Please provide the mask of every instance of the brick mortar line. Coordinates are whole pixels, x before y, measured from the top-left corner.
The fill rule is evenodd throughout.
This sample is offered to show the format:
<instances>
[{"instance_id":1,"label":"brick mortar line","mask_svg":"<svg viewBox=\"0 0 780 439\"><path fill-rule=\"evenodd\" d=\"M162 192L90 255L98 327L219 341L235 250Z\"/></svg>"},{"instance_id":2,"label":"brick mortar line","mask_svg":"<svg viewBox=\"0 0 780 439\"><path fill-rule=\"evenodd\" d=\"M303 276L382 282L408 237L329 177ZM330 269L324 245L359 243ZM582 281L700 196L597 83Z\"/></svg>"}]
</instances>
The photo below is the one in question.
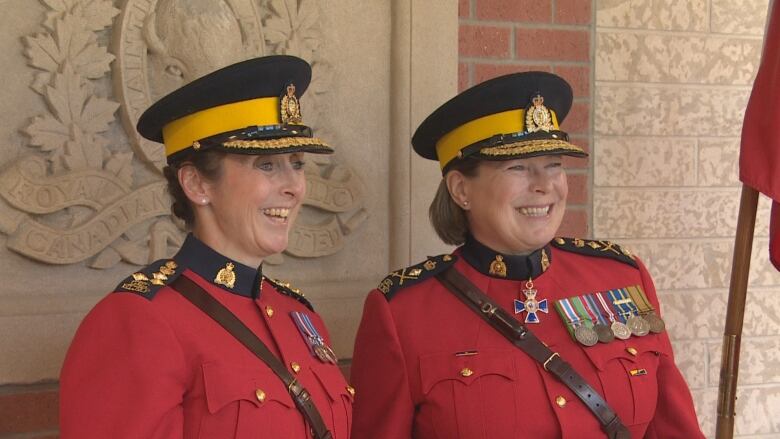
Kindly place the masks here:
<instances>
[{"instance_id":1,"label":"brick mortar line","mask_svg":"<svg viewBox=\"0 0 780 439\"><path fill-rule=\"evenodd\" d=\"M564 67L590 67L591 63L587 61L561 60L524 59L520 58L483 58L471 56L459 56L459 62L473 62L480 63L489 62L490 64L501 65L531 64L541 66Z\"/></svg>"},{"instance_id":2,"label":"brick mortar line","mask_svg":"<svg viewBox=\"0 0 780 439\"><path fill-rule=\"evenodd\" d=\"M525 29L556 30L585 31L589 31L592 25L572 24L563 24L550 22L540 23L536 22L514 21L507 21L473 18L467 19L459 18L459 25L479 26L502 27L510 28L513 27L519 27Z\"/></svg>"}]
</instances>

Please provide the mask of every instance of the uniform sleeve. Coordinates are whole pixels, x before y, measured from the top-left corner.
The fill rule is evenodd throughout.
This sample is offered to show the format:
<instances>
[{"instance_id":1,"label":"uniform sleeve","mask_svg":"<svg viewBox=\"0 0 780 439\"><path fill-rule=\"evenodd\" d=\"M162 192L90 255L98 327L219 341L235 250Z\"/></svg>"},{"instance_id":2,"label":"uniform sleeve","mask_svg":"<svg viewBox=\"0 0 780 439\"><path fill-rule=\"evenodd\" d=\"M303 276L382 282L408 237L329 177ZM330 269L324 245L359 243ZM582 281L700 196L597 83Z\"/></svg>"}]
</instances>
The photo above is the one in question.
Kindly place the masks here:
<instances>
[{"instance_id":1,"label":"uniform sleeve","mask_svg":"<svg viewBox=\"0 0 780 439\"><path fill-rule=\"evenodd\" d=\"M182 399L185 389L186 371L183 352L171 328L157 313L149 300L130 293L114 293L105 298L89 313L80 326L68 351L60 377L60 423L62 439L149 438L174 439L183 437Z\"/></svg>"},{"instance_id":2,"label":"uniform sleeve","mask_svg":"<svg viewBox=\"0 0 780 439\"><path fill-rule=\"evenodd\" d=\"M380 292L375 290L368 295L365 305L362 320L357 334L351 371L351 380L356 390L352 439L402 439L411 437L414 406L411 397L406 369L406 364L388 302Z\"/></svg>"},{"instance_id":3,"label":"uniform sleeve","mask_svg":"<svg viewBox=\"0 0 780 439\"><path fill-rule=\"evenodd\" d=\"M704 438L698 422L690 391L684 378L675 363L670 341L665 331L661 336L669 354L660 356L658 371L658 397L655 414L649 425L645 435L645 439L689 439ZM644 265L638 261L642 279L643 288L654 307L660 313L659 303L653 282Z\"/></svg>"}]
</instances>

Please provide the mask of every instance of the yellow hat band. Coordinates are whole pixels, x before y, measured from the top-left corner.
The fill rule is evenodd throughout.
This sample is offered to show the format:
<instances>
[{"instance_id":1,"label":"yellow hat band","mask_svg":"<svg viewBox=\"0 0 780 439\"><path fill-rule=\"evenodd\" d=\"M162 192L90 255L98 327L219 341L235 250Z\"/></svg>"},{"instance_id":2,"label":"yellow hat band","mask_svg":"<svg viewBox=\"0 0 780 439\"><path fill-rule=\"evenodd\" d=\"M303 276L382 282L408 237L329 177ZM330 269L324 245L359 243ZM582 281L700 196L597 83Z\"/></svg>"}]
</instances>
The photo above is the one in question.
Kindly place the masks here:
<instances>
[{"instance_id":1,"label":"yellow hat band","mask_svg":"<svg viewBox=\"0 0 780 439\"><path fill-rule=\"evenodd\" d=\"M279 112L280 99L276 97L265 97L227 104L206 109L189 115L171 122L163 127L163 138L167 157L187 148L197 141L211 136L252 126L260 126L281 124Z\"/></svg>"},{"instance_id":2,"label":"yellow hat band","mask_svg":"<svg viewBox=\"0 0 780 439\"><path fill-rule=\"evenodd\" d=\"M485 116L470 121L445 134L436 144L437 156L442 170L452 160L456 157L463 148L498 134L511 134L525 131L525 109L514 109ZM558 130L559 126L555 112L551 110L553 129Z\"/></svg>"}]
</instances>

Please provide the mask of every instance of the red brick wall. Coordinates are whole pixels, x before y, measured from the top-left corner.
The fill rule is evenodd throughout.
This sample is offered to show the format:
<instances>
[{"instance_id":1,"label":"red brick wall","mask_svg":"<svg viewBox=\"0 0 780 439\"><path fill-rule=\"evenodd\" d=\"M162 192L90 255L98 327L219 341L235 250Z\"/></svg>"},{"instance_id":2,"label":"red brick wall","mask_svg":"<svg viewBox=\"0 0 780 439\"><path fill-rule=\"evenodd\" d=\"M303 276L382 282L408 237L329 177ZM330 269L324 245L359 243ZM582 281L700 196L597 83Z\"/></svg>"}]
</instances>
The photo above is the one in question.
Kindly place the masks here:
<instances>
[{"instance_id":1,"label":"red brick wall","mask_svg":"<svg viewBox=\"0 0 780 439\"><path fill-rule=\"evenodd\" d=\"M528 70L538 70L556 73L570 82L574 91L574 103L571 111L562 124L562 129L568 132L573 142L589 151L591 136L590 113L591 109L592 33L592 0L459 0L459 89L463 90L482 81L504 74ZM569 171L569 207L560 230L559 235L582 237L588 236L590 220L590 192L589 161L585 159L567 159L566 164Z\"/></svg>"},{"instance_id":2,"label":"red brick wall","mask_svg":"<svg viewBox=\"0 0 780 439\"><path fill-rule=\"evenodd\" d=\"M8 438L53 439L58 438L58 393L56 384L38 384L26 386L0 386L0 439Z\"/></svg>"}]
</instances>

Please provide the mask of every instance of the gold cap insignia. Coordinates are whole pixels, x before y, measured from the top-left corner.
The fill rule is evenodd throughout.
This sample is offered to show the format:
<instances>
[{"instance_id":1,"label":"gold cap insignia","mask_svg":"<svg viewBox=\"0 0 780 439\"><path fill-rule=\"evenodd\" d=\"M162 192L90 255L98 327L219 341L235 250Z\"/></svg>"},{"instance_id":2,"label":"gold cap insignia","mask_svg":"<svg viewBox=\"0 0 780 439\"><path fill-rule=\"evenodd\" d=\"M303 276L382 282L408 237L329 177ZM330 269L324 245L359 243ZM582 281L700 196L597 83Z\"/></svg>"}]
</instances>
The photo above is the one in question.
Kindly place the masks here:
<instances>
[{"instance_id":1,"label":"gold cap insignia","mask_svg":"<svg viewBox=\"0 0 780 439\"><path fill-rule=\"evenodd\" d=\"M235 284L236 276L233 270L235 265L229 261L224 268L220 269L215 278L214 283L222 285L232 289Z\"/></svg>"},{"instance_id":2,"label":"gold cap insignia","mask_svg":"<svg viewBox=\"0 0 780 439\"><path fill-rule=\"evenodd\" d=\"M530 133L540 131L548 132L555 128L550 110L545 106L543 105L544 99L540 94L538 94L532 98L532 102L526 112L526 127L525 131Z\"/></svg>"},{"instance_id":3,"label":"gold cap insignia","mask_svg":"<svg viewBox=\"0 0 780 439\"><path fill-rule=\"evenodd\" d=\"M503 256L499 255L496 255L495 259L490 265L489 270L489 274L502 277L507 277L507 266L503 260Z\"/></svg>"},{"instance_id":4,"label":"gold cap insignia","mask_svg":"<svg viewBox=\"0 0 780 439\"><path fill-rule=\"evenodd\" d=\"M303 123L302 118L299 101L295 94L296 88L293 83L289 83L286 88L286 90L280 101L281 119L284 124L300 125Z\"/></svg>"}]
</instances>

